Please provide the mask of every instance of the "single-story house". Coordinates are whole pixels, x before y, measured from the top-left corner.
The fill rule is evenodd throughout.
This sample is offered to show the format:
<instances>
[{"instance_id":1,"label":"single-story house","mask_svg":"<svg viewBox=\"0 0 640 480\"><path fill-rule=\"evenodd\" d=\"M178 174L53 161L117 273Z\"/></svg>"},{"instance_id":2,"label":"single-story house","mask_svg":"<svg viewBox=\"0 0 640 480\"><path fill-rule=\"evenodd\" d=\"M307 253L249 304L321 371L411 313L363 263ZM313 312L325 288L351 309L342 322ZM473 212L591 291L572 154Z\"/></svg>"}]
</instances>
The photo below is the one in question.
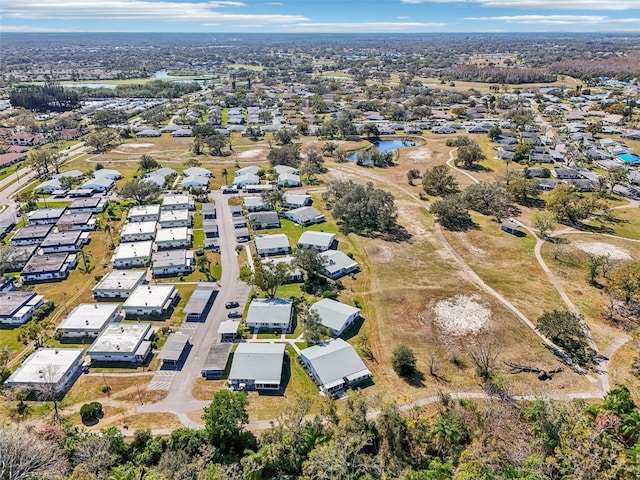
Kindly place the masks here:
<instances>
[{"instance_id":1,"label":"single-story house","mask_svg":"<svg viewBox=\"0 0 640 480\"><path fill-rule=\"evenodd\" d=\"M168 176L177 176L178 172L175 170L171 168L167 167L163 167L154 171L148 172L143 175L143 178L150 178L158 176L158 177L162 177L163 179Z\"/></svg>"},{"instance_id":2,"label":"single-story house","mask_svg":"<svg viewBox=\"0 0 640 480\"><path fill-rule=\"evenodd\" d=\"M258 230L272 228L279 228L281 225L279 217L276 212L257 212L253 213L250 213L248 217L249 218L249 222L253 229Z\"/></svg>"},{"instance_id":3,"label":"single-story house","mask_svg":"<svg viewBox=\"0 0 640 480\"><path fill-rule=\"evenodd\" d=\"M332 279L337 279L350 273L355 272L358 268L358 264L352 259L341 251L335 250L328 250L320 254L328 260L328 264L323 269L323 274Z\"/></svg>"},{"instance_id":4,"label":"single-story house","mask_svg":"<svg viewBox=\"0 0 640 480\"><path fill-rule=\"evenodd\" d=\"M109 272L102 278L92 290L94 298L98 300L111 299L123 299L128 298L131 293L140 285L146 283L146 270L114 270Z\"/></svg>"},{"instance_id":5,"label":"single-story house","mask_svg":"<svg viewBox=\"0 0 640 480\"><path fill-rule=\"evenodd\" d=\"M200 167L189 167L183 171L183 175L186 177L200 176L209 178L213 177L213 176L212 172L204 168Z\"/></svg>"},{"instance_id":6,"label":"single-story house","mask_svg":"<svg viewBox=\"0 0 640 480\"><path fill-rule=\"evenodd\" d=\"M192 176L190 177L184 177L181 182L182 188L186 190L191 189L197 188L208 189L209 185L209 178L204 176Z\"/></svg>"},{"instance_id":7,"label":"single-story house","mask_svg":"<svg viewBox=\"0 0 640 480\"><path fill-rule=\"evenodd\" d=\"M261 169L261 167L257 166L247 166L249 167L244 167L239 169L234 172L234 176L236 177L248 174L251 174L256 175Z\"/></svg>"},{"instance_id":8,"label":"single-story house","mask_svg":"<svg viewBox=\"0 0 640 480\"><path fill-rule=\"evenodd\" d=\"M360 309L331 299L325 298L313 304L309 309L319 314L322 325L329 328L333 331L335 336L340 336L360 315Z\"/></svg>"},{"instance_id":9,"label":"single-story house","mask_svg":"<svg viewBox=\"0 0 640 480\"><path fill-rule=\"evenodd\" d=\"M238 228L233 230L236 238L236 241L241 243L243 242L247 242L249 241L251 237L248 228Z\"/></svg>"},{"instance_id":10,"label":"single-story house","mask_svg":"<svg viewBox=\"0 0 640 480\"><path fill-rule=\"evenodd\" d=\"M302 194L298 194L286 193L283 197L281 204L282 207L287 208L298 208L311 205L313 201L310 195Z\"/></svg>"},{"instance_id":11,"label":"single-story house","mask_svg":"<svg viewBox=\"0 0 640 480\"><path fill-rule=\"evenodd\" d=\"M282 333L288 332L291 326L291 322L293 317L293 301L289 299L272 298L262 299L256 298L251 301L246 318L247 327L253 329L258 329L262 328L270 330L278 330Z\"/></svg>"},{"instance_id":12,"label":"single-story house","mask_svg":"<svg viewBox=\"0 0 640 480\"><path fill-rule=\"evenodd\" d=\"M53 225L49 224L39 224L37 225L28 225L17 230L12 237L9 242L11 246L39 245L47 236L53 228Z\"/></svg>"},{"instance_id":13,"label":"single-story house","mask_svg":"<svg viewBox=\"0 0 640 480\"><path fill-rule=\"evenodd\" d=\"M157 228L157 221L144 221L142 222L136 222L126 223L122 228L120 232L120 238L121 242L137 242L154 240Z\"/></svg>"},{"instance_id":14,"label":"single-story house","mask_svg":"<svg viewBox=\"0 0 640 480\"><path fill-rule=\"evenodd\" d=\"M192 230L187 227L178 227L174 228L162 228L157 230L155 240L156 247L160 250L164 249L187 248L191 246L192 242Z\"/></svg>"},{"instance_id":15,"label":"single-story house","mask_svg":"<svg viewBox=\"0 0 640 480\"><path fill-rule=\"evenodd\" d=\"M300 175L289 173L283 173L278 176L277 185L283 187L298 187L302 185L302 183Z\"/></svg>"},{"instance_id":16,"label":"single-story house","mask_svg":"<svg viewBox=\"0 0 640 480\"><path fill-rule=\"evenodd\" d=\"M205 237L205 239L210 238L215 238L219 237L219 228L216 220L203 220L203 230Z\"/></svg>"},{"instance_id":17,"label":"single-story house","mask_svg":"<svg viewBox=\"0 0 640 480\"><path fill-rule=\"evenodd\" d=\"M83 246L89 242L89 233L78 230L67 230L69 231L52 232L46 237L40 245L42 252L46 254L61 252L76 252L82 249Z\"/></svg>"},{"instance_id":18,"label":"single-story house","mask_svg":"<svg viewBox=\"0 0 640 480\"><path fill-rule=\"evenodd\" d=\"M353 385L371 378L371 373L358 355L353 346L339 338L304 349L300 352L300 359L318 384L321 392L328 393L335 393L346 389Z\"/></svg>"},{"instance_id":19,"label":"single-story house","mask_svg":"<svg viewBox=\"0 0 640 480\"><path fill-rule=\"evenodd\" d=\"M70 230L89 231L95 230L97 227L97 220L93 217L93 213L88 212L84 213L72 213L71 211L67 210L64 215L60 218L56 224L57 229L60 231Z\"/></svg>"},{"instance_id":20,"label":"single-story house","mask_svg":"<svg viewBox=\"0 0 640 480\"><path fill-rule=\"evenodd\" d=\"M44 255L36 255L32 256L21 271L21 279L23 283L55 281L68 278L69 272L77 265L77 258L75 254L65 253L52 253Z\"/></svg>"},{"instance_id":21,"label":"single-story house","mask_svg":"<svg viewBox=\"0 0 640 480\"><path fill-rule=\"evenodd\" d=\"M195 210L195 203L193 199L188 195L182 194L177 195L170 195L163 197L161 209L164 210Z\"/></svg>"},{"instance_id":22,"label":"single-story house","mask_svg":"<svg viewBox=\"0 0 640 480\"><path fill-rule=\"evenodd\" d=\"M244 193L262 194L264 192L270 191L274 190L275 185L271 184L247 184L242 188Z\"/></svg>"},{"instance_id":23,"label":"single-story house","mask_svg":"<svg viewBox=\"0 0 640 480\"><path fill-rule=\"evenodd\" d=\"M37 186L33 189L35 193L41 194L51 194L56 191L64 189L63 188L62 184L59 179L52 179L43 182Z\"/></svg>"},{"instance_id":24,"label":"single-story house","mask_svg":"<svg viewBox=\"0 0 640 480\"><path fill-rule=\"evenodd\" d=\"M129 211L126 219L130 222L136 222L157 221L159 217L160 213L160 204L153 204L151 205L145 205L133 206Z\"/></svg>"},{"instance_id":25,"label":"single-story house","mask_svg":"<svg viewBox=\"0 0 640 480\"><path fill-rule=\"evenodd\" d=\"M266 202L259 196L250 196L244 198L244 205L248 212L266 211L273 210L273 206Z\"/></svg>"},{"instance_id":26,"label":"single-story house","mask_svg":"<svg viewBox=\"0 0 640 480\"><path fill-rule=\"evenodd\" d=\"M84 348L41 348L32 353L12 375L5 382L5 386L13 388L20 387L30 389L36 389L44 385L56 385L51 389L61 392L66 392L73 384L79 373L84 360Z\"/></svg>"},{"instance_id":27,"label":"single-story house","mask_svg":"<svg viewBox=\"0 0 640 480\"><path fill-rule=\"evenodd\" d=\"M233 185L243 187L249 185L257 185L260 183L260 179L256 174L246 173L248 174L243 174L235 176L233 181Z\"/></svg>"},{"instance_id":28,"label":"single-story house","mask_svg":"<svg viewBox=\"0 0 640 480\"><path fill-rule=\"evenodd\" d=\"M43 304L44 297L41 295L37 295L33 292L23 291L4 291L0 293L0 325L6 325L15 326L24 324L31 319L34 311Z\"/></svg>"},{"instance_id":29,"label":"single-story house","mask_svg":"<svg viewBox=\"0 0 640 480\"><path fill-rule=\"evenodd\" d=\"M297 169L293 167L286 165L277 165L273 167L273 169L277 175L290 174L296 175L300 175L300 171Z\"/></svg>"},{"instance_id":30,"label":"single-story house","mask_svg":"<svg viewBox=\"0 0 640 480\"><path fill-rule=\"evenodd\" d=\"M288 264L291 268L289 273L289 277L288 282L301 282L303 279L303 273L301 269L296 265L295 258L291 256L284 256L282 257L272 257L262 263L266 266L271 265L275 265L279 263L284 263Z\"/></svg>"},{"instance_id":31,"label":"single-story house","mask_svg":"<svg viewBox=\"0 0 640 480\"><path fill-rule=\"evenodd\" d=\"M159 223L161 228L187 227L191 226L192 222L192 218L190 212L187 210L162 210L159 217Z\"/></svg>"},{"instance_id":32,"label":"single-story house","mask_svg":"<svg viewBox=\"0 0 640 480\"><path fill-rule=\"evenodd\" d=\"M229 385L235 390L280 390L285 349L285 345L281 343L240 343L234 353L228 380Z\"/></svg>"},{"instance_id":33,"label":"single-story house","mask_svg":"<svg viewBox=\"0 0 640 480\"><path fill-rule=\"evenodd\" d=\"M150 259L152 253L153 241L142 241L140 242L131 242L121 243L116 249L111 261L114 268L144 267Z\"/></svg>"},{"instance_id":34,"label":"single-story house","mask_svg":"<svg viewBox=\"0 0 640 480\"><path fill-rule=\"evenodd\" d=\"M112 189L115 183L113 179L105 177L98 177L85 181L80 187L81 189L86 190L90 190L94 192L106 192Z\"/></svg>"},{"instance_id":35,"label":"single-story house","mask_svg":"<svg viewBox=\"0 0 640 480\"><path fill-rule=\"evenodd\" d=\"M313 207L301 207L286 212L285 215L286 218L302 226L321 223L326 221L325 215Z\"/></svg>"},{"instance_id":36,"label":"single-story house","mask_svg":"<svg viewBox=\"0 0 640 480\"><path fill-rule=\"evenodd\" d=\"M122 174L119 171L111 169L99 169L94 172L93 175L94 178L105 178L113 180L118 180L123 178Z\"/></svg>"},{"instance_id":37,"label":"single-story house","mask_svg":"<svg viewBox=\"0 0 640 480\"><path fill-rule=\"evenodd\" d=\"M27 225L45 225L49 224L52 225L58 222L64 213L67 207L62 207L60 208L45 208L37 209L33 211L28 214L28 218Z\"/></svg>"},{"instance_id":38,"label":"single-story house","mask_svg":"<svg viewBox=\"0 0 640 480\"><path fill-rule=\"evenodd\" d=\"M313 248L321 252L328 250L333 247L336 240L336 235L331 233L308 231L302 233L298 242L298 247L303 248Z\"/></svg>"},{"instance_id":39,"label":"single-story house","mask_svg":"<svg viewBox=\"0 0 640 480\"><path fill-rule=\"evenodd\" d=\"M194 257L193 252L185 249L181 249L177 250L166 250L154 252L152 258L151 270L154 277L174 275L181 273L188 273L192 271L194 266Z\"/></svg>"},{"instance_id":40,"label":"single-story house","mask_svg":"<svg viewBox=\"0 0 640 480\"><path fill-rule=\"evenodd\" d=\"M287 235L283 234L276 234L272 235L256 235L255 242L257 253L262 256L281 255L290 254L291 249Z\"/></svg>"},{"instance_id":41,"label":"single-story house","mask_svg":"<svg viewBox=\"0 0 640 480\"><path fill-rule=\"evenodd\" d=\"M59 173L53 176L54 179L69 178L75 179L76 180L80 180L84 175L82 171L78 170L69 170L71 171L67 171Z\"/></svg>"},{"instance_id":42,"label":"single-story house","mask_svg":"<svg viewBox=\"0 0 640 480\"><path fill-rule=\"evenodd\" d=\"M105 327L92 344L87 351L87 355L90 356L92 362L132 362L130 363L142 362L148 357L151 352L152 347L151 336L153 332L149 323L111 323Z\"/></svg>"},{"instance_id":43,"label":"single-story house","mask_svg":"<svg viewBox=\"0 0 640 480\"><path fill-rule=\"evenodd\" d=\"M89 198L78 198L73 200L71 204L67 207L68 213L100 213L104 211L106 207L107 203L107 199L103 197L93 197Z\"/></svg>"},{"instance_id":44,"label":"single-story house","mask_svg":"<svg viewBox=\"0 0 640 480\"><path fill-rule=\"evenodd\" d=\"M97 337L109 323L117 322L120 316L120 305L117 303L82 303L73 309L69 314L56 328L56 332L60 332L63 338L78 338Z\"/></svg>"},{"instance_id":45,"label":"single-story house","mask_svg":"<svg viewBox=\"0 0 640 480\"><path fill-rule=\"evenodd\" d=\"M172 308L180 300L180 295L175 286L168 284L158 284L154 285L140 285L130 294L123 304L123 309L127 318L150 317L165 317L170 315Z\"/></svg>"}]
</instances>

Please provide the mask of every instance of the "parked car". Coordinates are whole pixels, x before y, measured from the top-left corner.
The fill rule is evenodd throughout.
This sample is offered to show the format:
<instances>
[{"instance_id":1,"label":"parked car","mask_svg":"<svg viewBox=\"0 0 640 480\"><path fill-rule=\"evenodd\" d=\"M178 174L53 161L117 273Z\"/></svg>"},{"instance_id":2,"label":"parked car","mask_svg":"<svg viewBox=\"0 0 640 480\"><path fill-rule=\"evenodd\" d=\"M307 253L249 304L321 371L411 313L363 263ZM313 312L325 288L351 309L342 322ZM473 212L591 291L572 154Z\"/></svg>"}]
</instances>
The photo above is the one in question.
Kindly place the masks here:
<instances>
[{"instance_id":1,"label":"parked car","mask_svg":"<svg viewBox=\"0 0 640 480\"><path fill-rule=\"evenodd\" d=\"M234 310L235 311L231 311L227 314L228 318L240 318L242 317L242 313Z\"/></svg>"},{"instance_id":2,"label":"parked car","mask_svg":"<svg viewBox=\"0 0 640 480\"><path fill-rule=\"evenodd\" d=\"M239 302L235 301L230 301L225 304L225 308L228 309L235 308L239 307Z\"/></svg>"}]
</instances>

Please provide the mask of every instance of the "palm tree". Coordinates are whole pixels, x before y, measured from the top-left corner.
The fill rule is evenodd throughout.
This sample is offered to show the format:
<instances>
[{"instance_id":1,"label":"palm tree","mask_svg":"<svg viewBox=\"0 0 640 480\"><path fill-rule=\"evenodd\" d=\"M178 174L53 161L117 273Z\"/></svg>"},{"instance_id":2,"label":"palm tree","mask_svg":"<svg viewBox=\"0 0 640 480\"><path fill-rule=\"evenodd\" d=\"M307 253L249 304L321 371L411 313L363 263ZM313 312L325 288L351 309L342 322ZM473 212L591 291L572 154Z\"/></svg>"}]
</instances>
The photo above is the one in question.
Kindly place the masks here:
<instances>
[{"instance_id":1,"label":"palm tree","mask_svg":"<svg viewBox=\"0 0 640 480\"><path fill-rule=\"evenodd\" d=\"M228 182L227 180L228 174L228 172L226 168L223 168L221 174L224 180L225 186Z\"/></svg>"}]
</instances>

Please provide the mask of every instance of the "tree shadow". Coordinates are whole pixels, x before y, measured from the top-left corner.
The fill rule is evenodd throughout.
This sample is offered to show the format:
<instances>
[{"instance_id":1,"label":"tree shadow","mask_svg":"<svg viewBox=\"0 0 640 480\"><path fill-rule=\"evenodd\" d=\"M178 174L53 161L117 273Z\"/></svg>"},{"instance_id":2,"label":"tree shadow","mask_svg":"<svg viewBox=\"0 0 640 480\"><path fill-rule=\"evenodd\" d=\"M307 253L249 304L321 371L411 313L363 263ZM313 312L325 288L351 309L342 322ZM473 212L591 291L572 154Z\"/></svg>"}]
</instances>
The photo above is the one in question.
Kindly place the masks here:
<instances>
[{"instance_id":1,"label":"tree shadow","mask_svg":"<svg viewBox=\"0 0 640 480\"><path fill-rule=\"evenodd\" d=\"M87 417L81 417L82 424L85 426L89 427L97 425L102 418L104 417L104 413L100 413L97 417L85 418Z\"/></svg>"},{"instance_id":2,"label":"tree shadow","mask_svg":"<svg viewBox=\"0 0 640 480\"><path fill-rule=\"evenodd\" d=\"M397 224L395 227L386 231L381 234L381 239L388 242L400 243L401 242L410 242L413 236L403 227Z\"/></svg>"},{"instance_id":3,"label":"tree shadow","mask_svg":"<svg viewBox=\"0 0 640 480\"><path fill-rule=\"evenodd\" d=\"M425 376L423 372L417 369L415 369L410 375L406 375L401 377L411 386L416 387L425 387Z\"/></svg>"},{"instance_id":4,"label":"tree shadow","mask_svg":"<svg viewBox=\"0 0 640 480\"><path fill-rule=\"evenodd\" d=\"M603 224L597 225L592 225L580 223L575 226L580 230L586 232L604 234L614 234L615 230L608 226Z\"/></svg>"}]
</instances>

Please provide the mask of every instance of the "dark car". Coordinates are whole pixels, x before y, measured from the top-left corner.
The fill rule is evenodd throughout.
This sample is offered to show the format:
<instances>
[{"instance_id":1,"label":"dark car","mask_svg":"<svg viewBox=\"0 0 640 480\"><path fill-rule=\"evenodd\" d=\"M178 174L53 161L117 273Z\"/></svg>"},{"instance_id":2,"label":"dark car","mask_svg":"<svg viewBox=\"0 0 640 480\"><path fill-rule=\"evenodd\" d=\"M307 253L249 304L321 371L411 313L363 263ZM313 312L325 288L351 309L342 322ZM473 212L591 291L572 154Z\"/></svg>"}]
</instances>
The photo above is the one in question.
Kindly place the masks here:
<instances>
[{"instance_id":1,"label":"dark car","mask_svg":"<svg viewBox=\"0 0 640 480\"><path fill-rule=\"evenodd\" d=\"M242 313L234 310L235 311L231 311L227 314L228 318L240 318L242 317Z\"/></svg>"},{"instance_id":2,"label":"dark car","mask_svg":"<svg viewBox=\"0 0 640 480\"><path fill-rule=\"evenodd\" d=\"M235 308L239 307L239 302L235 301L230 301L225 304L225 308L228 309Z\"/></svg>"}]
</instances>

